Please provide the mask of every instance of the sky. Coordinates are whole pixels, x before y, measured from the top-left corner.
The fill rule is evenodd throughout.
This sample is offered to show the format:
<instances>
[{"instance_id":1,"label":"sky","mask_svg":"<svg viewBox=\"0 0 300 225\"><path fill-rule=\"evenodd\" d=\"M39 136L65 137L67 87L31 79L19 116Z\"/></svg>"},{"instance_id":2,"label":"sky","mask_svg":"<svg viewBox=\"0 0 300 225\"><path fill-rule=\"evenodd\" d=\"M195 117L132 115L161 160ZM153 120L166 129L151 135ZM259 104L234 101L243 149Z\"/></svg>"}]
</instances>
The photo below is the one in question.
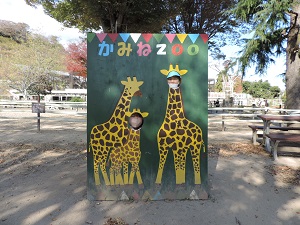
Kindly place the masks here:
<instances>
[{"instance_id":1,"label":"sky","mask_svg":"<svg viewBox=\"0 0 300 225\"><path fill-rule=\"evenodd\" d=\"M60 43L65 46L69 43L78 41L80 37L84 37L85 35L79 32L79 30L75 28L67 28L65 27L54 19L44 13L42 7L33 8L27 5L24 0L0 0L0 20L6 20L14 22L22 22L28 24L33 32L43 34L41 35L48 36L52 35L59 37ZM276 64L270 66L267 73L267 76L259 76L254 73L254 69L250 69L244 78L244 80L253 81L257 81L261 79L264 81L268 80L271 86L278 86L281 90L285 90L285 86L281 78L275 75L285 72L285 58L280 58L276 60ZM228 46L223 49L227 55L227 57L236 57L236 53L238 49L232 46ZM218 63L209 58L208 78L216 78L217 73L218 72L211 68L211 64L216 64Z\"/></svg>"},{"instance_id":2,"label":"sky","mask_svg":"<svg viewBox=\"0 0 300 225\"><path fill-rule=\"evenodd\" d=\"M275 63L270 65L265 75L256 74L254 69L256 68L252 67L246 71L246 76L242 79L245 81L250 81L252 82L261 80L263 81L267 80L270 84L272 86L278 86L282 91L285 90L285 85L283 81L282 82L282 77L278 76L280 74L284 73L286 69L285 65L286 59L285 61L285 56L281 56L275 59ZM239 48L235 46L227 46L222 49L226 55L227 59L230 59L230 57L236 58L238 54ZM213 61L213 60L209 58L209 69L208 74L209 72L209 78L211 77L215 77L217 76L217 72L213 69L212 68L214 64L220 64L220 62Z\"/></svg>"},{"instance_id":3,"label":"sky","mask_svg":"<svg viewBox=\"0 0 300 225\"><path fill-rule=\"evenodd\" d=\"M65 46L69 43L78 41L80 36L85 36L77 29L67 28L65 27L54 19L47 15L43 12L43 8L41 6L34 8L26 4L24 0L0 0L0 20L5 20L15 22L21 22L25 23L29 25L31 30L35 33L39 33L45 36L51 36L51 35L59 37L59 42Z\"/></svg>"}]
</instances>

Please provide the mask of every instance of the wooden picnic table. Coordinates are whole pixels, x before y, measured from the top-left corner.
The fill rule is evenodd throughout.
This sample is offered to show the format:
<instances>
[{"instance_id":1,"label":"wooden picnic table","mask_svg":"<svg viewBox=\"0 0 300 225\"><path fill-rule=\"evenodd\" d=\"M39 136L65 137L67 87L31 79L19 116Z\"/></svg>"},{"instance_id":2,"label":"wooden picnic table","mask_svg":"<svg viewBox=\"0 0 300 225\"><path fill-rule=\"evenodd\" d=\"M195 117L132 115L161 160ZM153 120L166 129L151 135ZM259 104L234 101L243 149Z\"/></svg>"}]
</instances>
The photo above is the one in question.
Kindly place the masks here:
<instances>
[{"instance_id":1,"label":"wooden picnic table","mask_svg":"<svg viewBox=\"0 0 300 225\"><path fill-rule=\"evenodd\" d=\"M267 136L270 132L270 127L271 123L276 122L300 122L300 115L277 115L265 114L261 114L263 115L258 115L257 117L262 119L263 121L264 126L263 131L263 142L262 142L266 149L266 150L270 152L271 151L269 138Z\"/></svg>"}]
</instances>

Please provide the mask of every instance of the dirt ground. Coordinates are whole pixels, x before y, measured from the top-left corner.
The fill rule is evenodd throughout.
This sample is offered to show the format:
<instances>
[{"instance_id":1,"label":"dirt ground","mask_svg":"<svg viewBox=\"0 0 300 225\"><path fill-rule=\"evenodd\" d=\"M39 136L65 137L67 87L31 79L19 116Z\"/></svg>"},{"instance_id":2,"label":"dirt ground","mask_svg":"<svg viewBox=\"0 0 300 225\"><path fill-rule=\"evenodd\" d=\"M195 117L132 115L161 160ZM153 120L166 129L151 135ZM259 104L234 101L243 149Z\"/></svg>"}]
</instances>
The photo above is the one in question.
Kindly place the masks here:
<instances>
[{"instance_id":1,"label":"dirt ground","mask_svg":"<svg viewBox=\"0 0 300 225\"><path fill-rule=\"evenodd\" d=\"M209 142L208 146L209 156L209 199L198 201L189 200L179 201L142 201L138 202L90 201L86 199L86 182L87 178L86 165L86 116L72 112L49 113L41 114L41 131L37 133L37 126L36 115L27 110L11 109L1 109L0 114L0 220L0 224L7 225L81 225L88 224L107 225L118 224L141 225L188 225L192 224L215 225L251 225L255 224L266 225L300 225L300 162L298 157L279 157L279 162L274 162L270 156L259 146L253 146L250 141L251 131L246 124L228 124L226 132L222 132L219 124L209 125Z\"/></svg>"}]
</instances>

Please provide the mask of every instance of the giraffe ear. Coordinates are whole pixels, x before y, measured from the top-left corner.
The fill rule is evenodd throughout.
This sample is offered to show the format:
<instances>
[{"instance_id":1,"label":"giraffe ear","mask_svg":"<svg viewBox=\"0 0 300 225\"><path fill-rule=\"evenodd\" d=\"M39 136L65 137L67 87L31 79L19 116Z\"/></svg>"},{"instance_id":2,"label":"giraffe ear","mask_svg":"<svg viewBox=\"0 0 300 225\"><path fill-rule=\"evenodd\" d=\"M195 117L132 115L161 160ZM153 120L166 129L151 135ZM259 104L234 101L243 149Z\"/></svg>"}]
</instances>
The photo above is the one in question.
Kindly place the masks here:
<instances>
[{"instance_id":1,"label":"giraffe ear","mask_svg":"<svg viewBox=\"0 0 300 225\"><path fill-rule=\"evenodd\" d=\"M160 71L162 74L167 76L168 74L168 70L162 69L164 70L160 70Z\"/></svg>"},{"instance_id":2,"label":"giraffe ear","mask_svg":"<svg viewBox=\"0 0 300 225\"><path fill-rule=\"evenodd\" d=\"M121 81L121 85L122 84L125 86L127 83L127 81Z\"/></svg>"},{"instance_id":3,"label":"giraffe ear","mask_svg":"<svg viewBox=\"0 0 300 225\"><path fill-rule=\"evenodd\" d=\"M139 81L137 82L138 86L138 87L142 85L144 82L145 81Z\"/></svg>"},{"instance_id":4,"label":"giraffe ear","mask_svg":"<svg viewBox=\"0 0 300 225\"><path fill-rule=\"evenodd\" d=\"M143 118L144 118L148 116L150 114L148 112L144 112L142 113L141 114Z\"/></svg>"},{"instance_id":5,"label":"giraffe ear","mask_svg":"<svg viewBox=\"0 0 300 225\"><path fill-rule=\"evenodd\" d=\"M128 118L129 117L131 116L131 112L130 111L126 111L125 114Z\"/></svg>"},{"instance_id":6,"label":"giraffe ear","mask_svg":"<svg viewBox=\"0 0 300 225\"><path fill-rule=\"evenodd\" d=\"M179 73L182 77L184 75L189 71L187 70L180 70Z\"/></svg>"}]
</instances>

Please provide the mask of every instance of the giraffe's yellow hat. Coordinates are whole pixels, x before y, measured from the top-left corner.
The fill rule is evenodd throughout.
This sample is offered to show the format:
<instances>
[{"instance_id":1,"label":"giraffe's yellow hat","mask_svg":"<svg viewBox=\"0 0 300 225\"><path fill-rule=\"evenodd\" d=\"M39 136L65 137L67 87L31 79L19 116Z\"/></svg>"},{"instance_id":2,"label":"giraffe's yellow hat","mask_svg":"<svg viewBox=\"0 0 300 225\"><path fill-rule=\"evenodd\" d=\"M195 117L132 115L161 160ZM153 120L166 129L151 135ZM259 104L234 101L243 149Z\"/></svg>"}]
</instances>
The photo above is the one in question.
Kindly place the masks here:
<instances>
[{"instance_id":1,"label":"giraffe's yellow hat","mask_svg":"<svg viewBox=\"0 0 300 225\"><path fill-rule=\"evenodd\" d=\"M169 69L170 70L166 70L164 69L159 71L163 74L167 76L167 78L175 76L181 77L182 76L188 72L188 70L179 70L179 66L177 65L176 64L175 69L172 64L170 64Z\"/></svg>"}]
</instances>

